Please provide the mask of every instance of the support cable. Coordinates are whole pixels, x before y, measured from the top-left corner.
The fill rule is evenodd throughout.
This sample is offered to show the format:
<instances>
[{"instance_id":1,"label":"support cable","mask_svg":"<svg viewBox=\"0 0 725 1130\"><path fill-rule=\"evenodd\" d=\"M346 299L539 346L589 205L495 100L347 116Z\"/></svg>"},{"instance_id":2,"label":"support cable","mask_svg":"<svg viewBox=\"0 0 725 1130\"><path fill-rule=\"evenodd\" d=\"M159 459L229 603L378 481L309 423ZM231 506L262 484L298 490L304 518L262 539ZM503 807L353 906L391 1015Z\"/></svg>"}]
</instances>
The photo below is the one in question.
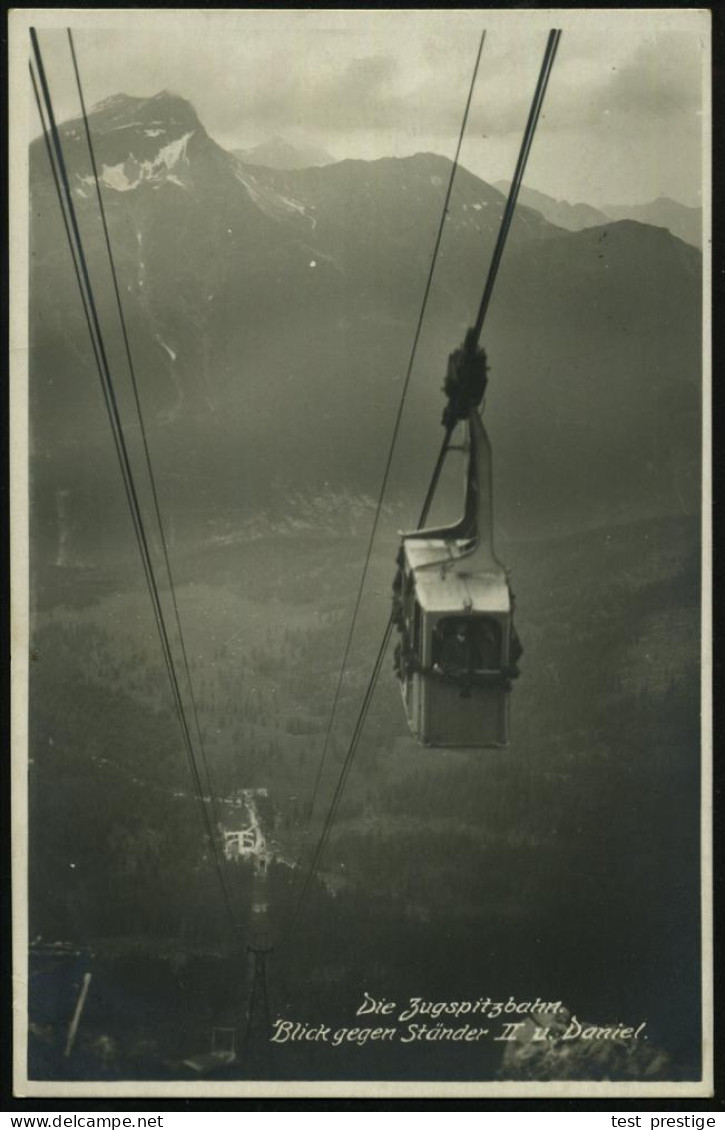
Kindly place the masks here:
<instances>
[{"instance_id":1,"label":"support cable","mask_svg":"<svg viewBox=\"0 0 725 1130\"><path fill-rule=\"evenodd\" d=\"M84 288L78 256L73 240L54 154L50 144L49 133L33 68L31 63L29 70L46 149L60 208L78 287L96 364L100 375L102 374L102 359L98 342L95 335L87 296ZM109 417L114 443L122 472L124 488L128 496L128 485L125 473L119 435L113 415L109 413ZM156 622L159 629L159 613L158 606L153 597L152 581L147 557L142 553L142 562L147 583L152 600L152 606ZM132 506L129 507L137 538L141 536L138 529L137 516Z\"/></svg>"},{"instance_id":2,"label":"support cable","mask_svg":"<svg viewBox=\"0 0 725 1130\"><path fill-rule=\"evenodd\" d=\"M313 790L308 821L308 826L312 819L328 751L355 629L371 558L372 552L403 414L405 402L411 378L437 260L459 160L486 34L485 29L481 35L451 171L420 310L391 438L385 467L379 491L376 508L343 655Z\"/></svg>"},{"instance_id":3,"label":"support cable","mask_svg":"<svg viewBox=\"0 0 725 1130\"><path fill-rule=\"evenodd\" d=\"M475 344L479 342L518 197L534 135L536 131L540 113L561 35L561 29L550 29L538 80L523 137L522 143L493 253L474 328Z\"/></svg>"},{"instance_id":4,"label":"support cable","mask_svg":"<svg viewBox=\"0 0 725 1130\"><path fill-rule=\"evenodd\" d=\"M81 236L73 202L67 171L36 31L31 27L30 34L34 55L55 154L54 165L45 117L41 109L37 85L31 68L31 74L59 201L96 363L119 462L124 486L140 551L176 709L178 715L196 794L201 806L201 814L227 911L235 928L236 922L219 855L216 840L210 822L167 632L147 538L110 371Z\"/></svg>"},{"instance_id":5,"label":"support cable","mask_svg":"<svg viewBox=\"0 0 725 1130\"><path fill-rule=\"evenodd\" d=\"M539 117L541 107L561 34L561 30L551 29L549 36L506 207L502 219L474 330L476 345L479 341L525 169ZM388 619L366 691L326 818L299 897L287 926L286 935L290 932L300 917L333 827L353 761L370 707L394 625L392 613ZM426 521L445 456L454 427L448 424L418 524L419 530Z\"/></svg>"},{"instance_id":6,"label":"support cable","mask_svg":"<svg viewBox=\"0 0 725 1130\"><path fill-rule=\"evenodd\" d=\"M392 615L388 620L374 666L340 774L312 859L309 865L303 886L293 911L284 931L284 940L289 936L300 916L309 893L332 829L371 703L393 629Z\"/></svg>"},{"instance_id":7,"label":"support cable","mask_svg":"<svg viewBox=\"0 0 725 1130\"><path fill-rule=\"evenodd\" d=\"M198 745L200 750L210 798L214 823L219 824L215 793L215 786L209 767L194 694L187 651L182 629L175 586L154 473L135 369L107 221L81 79L72 32L68 27L67 33L97 197L99 209L122 334L142 443L169 590L182 658L188 697L191 706Z\"/></svg>"}]
</instances>

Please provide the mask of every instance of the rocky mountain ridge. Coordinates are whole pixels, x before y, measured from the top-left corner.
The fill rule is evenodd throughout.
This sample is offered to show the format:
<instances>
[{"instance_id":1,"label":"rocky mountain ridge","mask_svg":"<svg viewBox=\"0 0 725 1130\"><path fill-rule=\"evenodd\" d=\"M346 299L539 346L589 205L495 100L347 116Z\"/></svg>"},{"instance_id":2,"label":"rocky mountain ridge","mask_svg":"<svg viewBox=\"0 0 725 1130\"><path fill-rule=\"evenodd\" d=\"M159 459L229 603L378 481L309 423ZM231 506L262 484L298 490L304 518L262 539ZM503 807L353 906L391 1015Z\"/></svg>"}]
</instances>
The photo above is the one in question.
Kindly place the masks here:
<instances>
[{"instance_id":1,"label":"rocky mountain ridge","mask_svg":"<svg viewBox=\"0 0 725 1130\"><path fill-rule=\"evenodd\" d=\"M145 417L164 502L181 532L193 536L216 515L238 512L246 518L271 507L282 521L291 490L318 496L326 482L342 497L376 497L450 173L450 162L434 153L287 171L250 166L212 141L189 102L164 91L152 99L111 98L93 110L90 124ZM567 528L655 514L692 512L699 489L700 342L700 255L663 229L628 221L567 233L527 206L518 207L484 336L492 371L485 410L496 457L497 521L512 531ZM56 530L58 490L76 537L88 542L127 536L118 478L42 139L31 145L31 410L35 501L40 529ZM461 168L457 173L389 488L397 503L418 501L437 448L445 362L475 312L505 202L498 190ZM138 434L83 132L77 120L60 126L71 182L131 448L138 458Z\"/></svg>"}]
</instances>

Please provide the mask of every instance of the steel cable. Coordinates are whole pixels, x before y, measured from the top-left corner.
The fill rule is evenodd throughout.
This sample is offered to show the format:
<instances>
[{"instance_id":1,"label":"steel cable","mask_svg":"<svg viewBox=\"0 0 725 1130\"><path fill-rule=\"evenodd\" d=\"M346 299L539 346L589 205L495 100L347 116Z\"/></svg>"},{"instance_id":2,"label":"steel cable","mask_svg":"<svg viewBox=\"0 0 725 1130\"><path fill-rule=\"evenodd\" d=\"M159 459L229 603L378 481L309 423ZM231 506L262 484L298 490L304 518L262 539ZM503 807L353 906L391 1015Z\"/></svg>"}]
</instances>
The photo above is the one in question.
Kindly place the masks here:
<instances>
[{"instance_id":1,"label":"steel cable","mask_svg":"<svg viewBox=\"0 0 725 1130\"><path fill-rule=\"evenodd\" d=\"M31 27L30 34L47 120L41 108L41 101L32 67L30 71L47 149L85 316L120 467L122 479L138 543L176 710L179 719L196 795L201 807L202 819L226 906L232 925L236 929L237 924L218 851L216 840L210 821L177 676L135 483L129 457L81 236L70 187L66 165L36 31Z\"/></svg>"}]
</instances>

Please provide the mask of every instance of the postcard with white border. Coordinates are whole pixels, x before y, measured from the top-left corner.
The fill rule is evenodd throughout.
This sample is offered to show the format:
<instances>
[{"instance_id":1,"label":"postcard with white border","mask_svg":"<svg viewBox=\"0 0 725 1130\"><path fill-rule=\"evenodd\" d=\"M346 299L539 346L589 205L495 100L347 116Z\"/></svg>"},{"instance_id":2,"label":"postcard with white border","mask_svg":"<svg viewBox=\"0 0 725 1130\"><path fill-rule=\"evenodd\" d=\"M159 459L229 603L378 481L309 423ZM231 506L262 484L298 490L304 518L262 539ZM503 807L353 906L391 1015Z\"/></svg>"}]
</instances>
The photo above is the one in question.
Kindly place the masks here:
<instances>
[{"instance_id":1,"label":"postcard with white border","mask_svg":"<svg viewBox=\"0 0 725 1130\"><path fill-rule=\"evenodd\" d=\"M710 13L705 10L38 10L11 12L11 358L15 1092L19 1096L615 1096L706 1096L712 1093L710 462Z\"/></svg>"}]
</instances>

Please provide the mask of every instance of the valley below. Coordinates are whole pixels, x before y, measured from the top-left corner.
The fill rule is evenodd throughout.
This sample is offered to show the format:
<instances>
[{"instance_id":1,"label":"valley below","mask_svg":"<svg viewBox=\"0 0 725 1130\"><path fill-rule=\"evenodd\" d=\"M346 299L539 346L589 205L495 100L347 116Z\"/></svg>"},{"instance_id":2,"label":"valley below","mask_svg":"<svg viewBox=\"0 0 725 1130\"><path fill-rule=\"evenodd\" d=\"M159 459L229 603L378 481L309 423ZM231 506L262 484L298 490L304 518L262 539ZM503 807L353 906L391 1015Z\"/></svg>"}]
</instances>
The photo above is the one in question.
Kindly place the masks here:
<instances>
[{"instance_id":1,"label":"valley below","mask_svg":"<svg viewBox=\"0 0 725 1130\"><path fill-rule=\"evenodd\" d=\"M259 812L274 856L269 875L269 915L276 944L268 965L273 1014L347 1023L364 988L391 998L463 999L481 994L550 999L602 1023L646 1015L661 1074L687 1079L697 1074L699 911L699 576L696 522L683 519L617 525L564 539L501 546L514 577L525 656L512 697L512 741L509 749L459 752L421 748L409 737L389 655L329 844L306 906L289 938L285 929L330 799L388 610L394 543L376 553L314 812L311 799L364 547L361 537L287 533L221 546L189 547L177 557L176 582L210 777L218 799L242 789L264 789ZM34 619L31 691L31 937L87 950L97 978L89 998L80 1055L71 1070L107 1076L186 1077L183 1059L207 1047L213 1026L240 1025L247 1004L244 954L229 937L189 778L150 610L133 558L107 568L45 569ZM497 1077L502 1045L344 1048L333 1057L312 1043L273 1047L280 1077ZM227 866L242 929L250 916L251 868L243 860ZM63 1026L60 1002L57 1015L38 1020L37 1057L49 1059ZM644 1068L638 1058L618 1064L623 1078ZM581 1070L611 1072L594 1061Z\"/></svg>"}]
</instances>

